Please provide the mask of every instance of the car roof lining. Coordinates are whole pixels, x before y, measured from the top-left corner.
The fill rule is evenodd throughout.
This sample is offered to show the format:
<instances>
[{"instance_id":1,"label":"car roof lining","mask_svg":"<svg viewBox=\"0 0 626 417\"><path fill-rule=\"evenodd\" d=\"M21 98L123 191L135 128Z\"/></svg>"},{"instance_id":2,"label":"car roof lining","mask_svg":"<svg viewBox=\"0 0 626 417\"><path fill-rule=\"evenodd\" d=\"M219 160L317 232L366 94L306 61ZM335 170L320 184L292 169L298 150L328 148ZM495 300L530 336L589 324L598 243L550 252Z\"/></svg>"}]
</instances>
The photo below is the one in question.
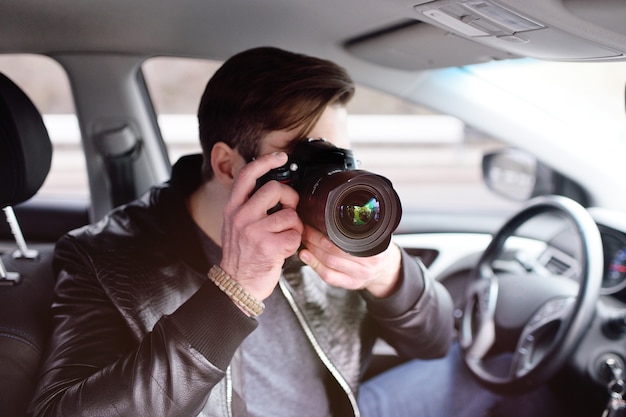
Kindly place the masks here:
<instances>
[{"instance_id":1,"label":"car roof lining","mask_svg":"<svg viewBox=\"0 0 626 417\"><path fill-rule=\"evenodd\" d=\"M381 46L385 36L367 37L371 33L411 20L419 19L437 26L435 22L416 11L416 7L432 7L439 3L459 2L464 0L391 0L387 1L369 0L365 8L361 0L317 0L313 2L295 2L287 0L265 0L254 2L239 0L182 0L175 2L164 0L110 0L106 2L59 0L52 3L33 0L12 2L0 16L0 52L72 53L95 52L129 54L189 56L222 59L251 46L270 45L328 57L343 63L353 51L357 58L398 68L414 70L427 70L439 65L454 65L480 62L487 56L518 55L581 60L597 58L594 47L626 55L626 31L618 16L626 16L626 6L615 0L595 0L592 7L582 0L497 0L497 4L546 26L545 36L535 36L530 43L521 45L500 39L476 38L462 42L458 39L449 40L450 29L436 30L420 24L410 30L386 32L388 45L415 43L410 55L413 59L409 63L405 53L395 61ZM576 53L557 56L550 44L555 38L551 32L558 34L559 43L567 40ZM254 36L239 36L241 27ZM579 51L580 44L585 44L589 48ZM358 43L348 41L358 39Z\"/></svg>"}]
</instances>

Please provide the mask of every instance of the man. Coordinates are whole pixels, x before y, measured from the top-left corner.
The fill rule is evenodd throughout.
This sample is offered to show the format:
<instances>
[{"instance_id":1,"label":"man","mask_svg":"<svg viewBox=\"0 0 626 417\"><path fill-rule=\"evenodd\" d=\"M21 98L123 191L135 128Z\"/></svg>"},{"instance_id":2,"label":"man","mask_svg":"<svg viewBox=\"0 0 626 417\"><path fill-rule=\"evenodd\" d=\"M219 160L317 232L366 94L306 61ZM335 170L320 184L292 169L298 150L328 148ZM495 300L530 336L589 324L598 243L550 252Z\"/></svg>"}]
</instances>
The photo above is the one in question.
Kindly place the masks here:
<instances>
[{"instance_id":1,"label":"man","mask_svg":"<svg viewBox=\"0 0 626 417\"><path fill-rule=\"evenodd\" d=\"M33 409L35 415L224 416L360 416L358 387L376 338L384 338L405 359L441 357L447 352L452 336L452 303L443 286L427 277L421 264L393 244L377 256L355 257L344 253L319 231L303 223L295 210L300 196L291 186L271 180L255 191L257 179L270 170L284 165L295 143L304 138L324 138L338 147L348 148L346 106L355 88L344 69L331 62L272 48L258 48L238 54L224 63L207 85L198 113L203 158L189 157L177 162L170 181L149 191L144 197L113 211L100 222L71 233L59 241L54 264L59 277L53 308L55 326ZM282 209L270 212L280 202Z\"/></svg>"}]
</instances>

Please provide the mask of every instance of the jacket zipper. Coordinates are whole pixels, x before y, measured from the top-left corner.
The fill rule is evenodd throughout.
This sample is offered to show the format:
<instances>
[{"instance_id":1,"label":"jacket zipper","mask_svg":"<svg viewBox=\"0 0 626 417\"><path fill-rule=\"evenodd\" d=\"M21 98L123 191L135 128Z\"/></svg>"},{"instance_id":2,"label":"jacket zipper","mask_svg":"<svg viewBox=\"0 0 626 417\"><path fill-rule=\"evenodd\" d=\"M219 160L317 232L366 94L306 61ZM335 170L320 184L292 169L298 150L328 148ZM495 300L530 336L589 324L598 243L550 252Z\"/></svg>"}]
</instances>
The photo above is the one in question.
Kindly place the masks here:
<instances>
[{"instance_id":1,"label":"jacket zipper","mask_svg":"<svg viewBox=\"0 0 626 417\"><path fill-rule=\"evenodd\" d=\"M330 359L322 349L316 339L311 329L295 301L292 294L282 279L279 282L280 288L295 314L312 346L320 359L337 381L347 396L354 412L354 417L360 417L360 413L356 399L352 390L349 384L334 365Z\"/></svg>"},{"instance_id":2,"label":"jacket zipper","mask_svg":"<svg viewBox=\"0 0 626 417\"><path fill-rule=\"evenodd\" d=\"M348 383L322 349L319 344L302 313L296 303L290 291L281 279L279 285L282 292L296 316L313 348L322 362L337 381L347 396L354 412L354 417L360 417L360 413L357 402L353 392ZM232 391L232 376L231 367L229 366L226 371L226 399L227 413L228 417L232 417L232 400L233 396Z\"/></svg>"},{"instance_id":3,"label":"jacket zipper","mask_svg":"<svg viewBox=\"0 0 626 417\"><path fill-rule=\"evenodd\" d=\"M232 400L233 396L232 389L233 391L232 381L232 377L231 366L228 366L226 370L225 382L226 384L226 407L227 417L233 417L232 406Z\"/></svg>"}]
</instances>

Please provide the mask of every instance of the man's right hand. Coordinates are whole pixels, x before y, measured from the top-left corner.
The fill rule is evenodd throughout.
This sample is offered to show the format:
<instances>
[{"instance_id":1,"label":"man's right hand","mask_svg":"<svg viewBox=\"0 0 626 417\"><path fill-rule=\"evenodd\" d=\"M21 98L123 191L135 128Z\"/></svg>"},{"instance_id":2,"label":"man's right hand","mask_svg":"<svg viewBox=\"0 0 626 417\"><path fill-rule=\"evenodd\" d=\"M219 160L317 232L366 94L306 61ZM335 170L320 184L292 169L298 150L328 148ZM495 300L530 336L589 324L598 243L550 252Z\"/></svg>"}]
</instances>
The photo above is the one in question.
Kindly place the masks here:
<instances>
[{"instance_id":1,"label":"man's right hand","mask_svg":"<svg viewBox=\"0 0 626 417\"><path fill-rule=\"evenodd\" d=\"M221 234L222 250L223 254L220 267L257 299L263 300L269 296L278 282L285 259L297 252L300 245L304 226L296 211L299 195L292 187L275 181L269 181L251 195L256 185L257 179L272 169L284 165L287 161L287 156L283 151L261 156L241 169L234 181L230 196L223 212L224 220ZM267 212L280 202L282 209L271 214Z\"/></svg>"}]
</instances>

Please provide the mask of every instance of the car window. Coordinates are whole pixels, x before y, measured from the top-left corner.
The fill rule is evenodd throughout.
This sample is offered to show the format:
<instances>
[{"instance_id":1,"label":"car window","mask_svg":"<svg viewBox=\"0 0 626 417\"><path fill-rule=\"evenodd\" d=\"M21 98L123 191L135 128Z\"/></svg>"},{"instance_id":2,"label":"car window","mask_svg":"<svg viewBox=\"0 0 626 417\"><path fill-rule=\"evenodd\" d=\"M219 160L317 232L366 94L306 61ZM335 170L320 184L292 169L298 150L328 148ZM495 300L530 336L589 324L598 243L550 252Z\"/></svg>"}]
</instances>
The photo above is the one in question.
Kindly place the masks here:
<instances>
[{"instance_id":1,"label":"car window","mask_svg":"<svg viewBox=\"0 0 626 417\"><path fill-rule=\"evenodd\" d=\"M481 160L483 152L503 146L501 142L470 128L454 117L443 115L364 86L357 85L356 94L349 106L349 128L354 153L361 162L361 168L376 172L391 179L401 198L405 211L433 210L448 211L467 210L513 210L515 204L491 193L482 183ZM160 128L172 162L187 153L199 152L196 112L200 97L207 81L221 62L192 59L158 57L147 60L142 68L157 114Z\"/></svg>"},{"instance_id":2,"label":"car window","mask_svg":"<svg viewBox=\"0 0 626 417\"><path fill-rule=\"evenodd\" d=\"M42 114L53 145L53 157L50 172L39 192L38 196L55 197L82 197L87 198L89 194L85 161L80 142L80 134L68 79L66 73L58 63L49 57L31 54L0 55L0 71L16 83L30 98Z\"/></svg>"}]
</instances>

